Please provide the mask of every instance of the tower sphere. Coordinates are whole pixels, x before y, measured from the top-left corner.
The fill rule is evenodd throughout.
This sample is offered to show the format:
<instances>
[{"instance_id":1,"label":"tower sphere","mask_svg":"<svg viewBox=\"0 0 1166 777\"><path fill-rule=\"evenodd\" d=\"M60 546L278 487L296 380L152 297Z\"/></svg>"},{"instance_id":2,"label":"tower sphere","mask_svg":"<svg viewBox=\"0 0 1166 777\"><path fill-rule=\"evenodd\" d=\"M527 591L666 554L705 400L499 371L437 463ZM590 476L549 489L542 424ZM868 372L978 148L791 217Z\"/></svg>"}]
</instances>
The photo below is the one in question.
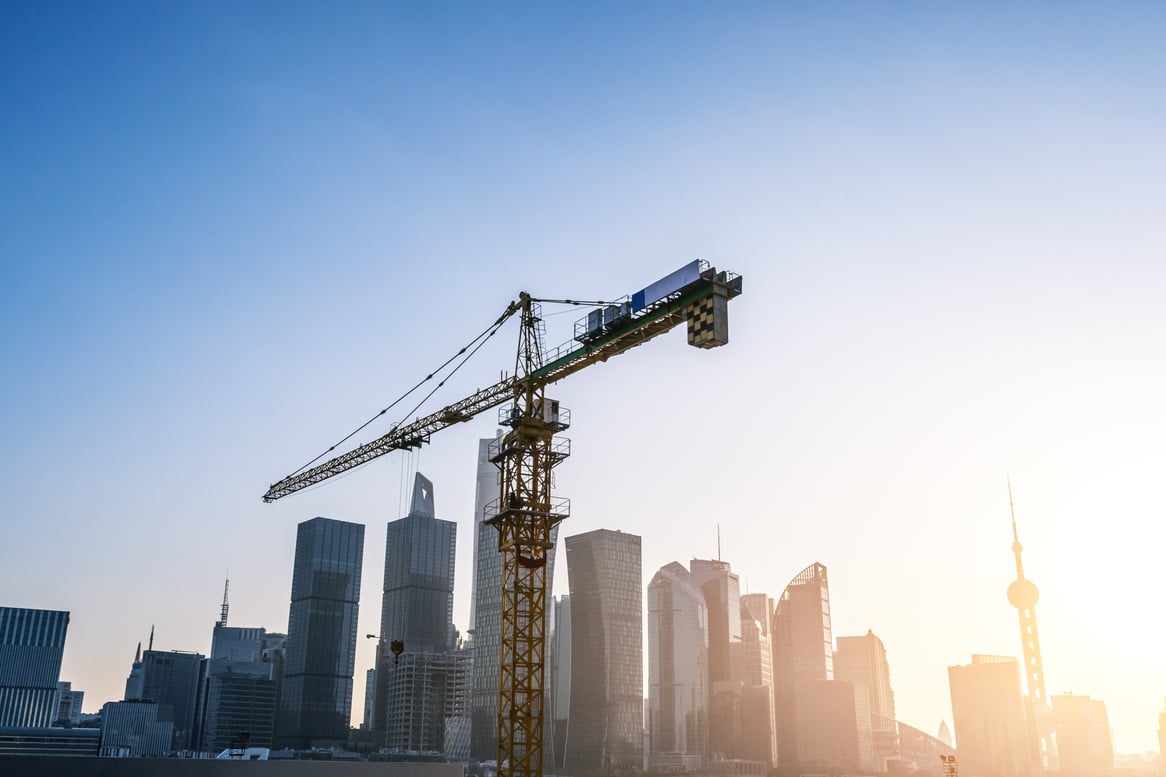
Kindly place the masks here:
<instances>
[{"instance_id":1,"label":"tower sphere","mask_svg":"<svg viewBox=\"0 0 1166 777\"><path fill-rule=\"evenodd\" d=\"M1026 578L1022 578L1012 582L1007 589L1008 600L1013 606L1019 609L1032 609L1039 600L1039 592L1035 584Z\"/></svg>"}]
</instances>

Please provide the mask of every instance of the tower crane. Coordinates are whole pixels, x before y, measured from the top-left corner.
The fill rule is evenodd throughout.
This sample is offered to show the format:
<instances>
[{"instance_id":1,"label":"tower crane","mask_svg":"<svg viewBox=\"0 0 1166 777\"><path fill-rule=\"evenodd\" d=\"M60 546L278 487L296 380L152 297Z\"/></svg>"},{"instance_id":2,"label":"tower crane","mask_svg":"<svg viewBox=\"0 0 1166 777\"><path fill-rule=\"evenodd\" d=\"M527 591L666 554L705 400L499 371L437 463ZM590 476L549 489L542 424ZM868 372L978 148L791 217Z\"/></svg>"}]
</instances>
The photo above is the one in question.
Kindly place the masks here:
<instances>
[{"instance_id":1,"label":"tower crane","mask_svg":"<svg viewBox=\"0 0 1166 777\"><path fill-rule=\"evenodd\" d=\"M439 431L503 405L498 420L510 430L489 446L490 459L500 470L500 497L486 507L485 522L497 529L503 564L500 682L497 713L498 777L541 777L543 772L543 707L547 555L552 546L552 529L569 515L569 500L551 496L552 471L570 452L569 440L554 438L570 424L570 412L545 395L547 387L587 367L619 355L686 322L689 344L704 349L728 343L727 302L742 292L742 277L697 259L635 293L611 303L577 303L572 300L537 299L522 291L491 327L491 334L512 316L520 316L519 342L513 375L429 415L391 428L385 435L272 484L262 498L268 503L360 466L391 451L418 447ZM542 302L597 305L575 325L574 339L559 348L543 350Z\"/></svg>"}]
</instances>

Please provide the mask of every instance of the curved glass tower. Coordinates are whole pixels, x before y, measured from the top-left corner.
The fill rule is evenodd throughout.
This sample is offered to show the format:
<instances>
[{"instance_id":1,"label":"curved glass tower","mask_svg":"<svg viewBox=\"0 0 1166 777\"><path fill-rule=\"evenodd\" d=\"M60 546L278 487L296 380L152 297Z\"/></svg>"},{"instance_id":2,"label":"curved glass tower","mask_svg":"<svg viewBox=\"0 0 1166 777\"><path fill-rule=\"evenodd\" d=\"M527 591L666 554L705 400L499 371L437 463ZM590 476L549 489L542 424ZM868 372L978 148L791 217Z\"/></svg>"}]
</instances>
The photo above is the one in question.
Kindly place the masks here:
<instances>
[{"instance_id":1,"label":"curved glass tower","mask_svg":"<svg viewBox=\"0 0 1166 777\"><path fill-rule=\"evenodd\" d=\"M667 755L672 761L694 756L700 766L708 756L708 613L703 595L684 566L675 561L661 568L652 579L647 589L649 664L649 718L650 766L655 760L663 764L670 760L658 758Z\"/></svg>"}]
</instances>

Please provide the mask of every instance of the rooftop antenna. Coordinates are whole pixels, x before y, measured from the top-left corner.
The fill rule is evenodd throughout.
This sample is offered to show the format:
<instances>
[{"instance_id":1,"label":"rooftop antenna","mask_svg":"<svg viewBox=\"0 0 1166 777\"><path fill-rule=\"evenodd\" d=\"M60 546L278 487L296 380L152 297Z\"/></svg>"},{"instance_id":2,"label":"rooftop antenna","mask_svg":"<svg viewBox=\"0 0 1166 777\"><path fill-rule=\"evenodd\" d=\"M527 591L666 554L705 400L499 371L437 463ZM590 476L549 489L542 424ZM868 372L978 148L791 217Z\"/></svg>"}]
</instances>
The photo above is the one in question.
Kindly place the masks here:
<instances>
[{"instance_id":1,"label":"rooftop antenna","mask_svg":"<svg viewBox=\"0 0 1166 777\"><path fill-rule=\"evenodd\" d=\"M721 547L720 526L718 522L717 527L717 560L721 562Z\"/></svg>"},{"instance_id":2,"label":"rooftop antenna","mask_svg":"<svg viewBox=\"0 0 1166 777\"><path fill-rule=\"evenodd\" d=\"M153 650L154 634L154 624L152 624L151 629L148 646L148 650L151 651Z\"/></svg>"},{"instance_id":3,"label":"rooftop antenna","mask_svg":"<svg viewBox=\"0 0 1166 777\"><path fill-rule=\"evenodd\" d=\"M227 625L229 606L228 601L229 579L229 569L228 571L224 586L223 602L221 608L221 615L219 623L220 627L225 627Z\"/></svg>"}]
</instances>

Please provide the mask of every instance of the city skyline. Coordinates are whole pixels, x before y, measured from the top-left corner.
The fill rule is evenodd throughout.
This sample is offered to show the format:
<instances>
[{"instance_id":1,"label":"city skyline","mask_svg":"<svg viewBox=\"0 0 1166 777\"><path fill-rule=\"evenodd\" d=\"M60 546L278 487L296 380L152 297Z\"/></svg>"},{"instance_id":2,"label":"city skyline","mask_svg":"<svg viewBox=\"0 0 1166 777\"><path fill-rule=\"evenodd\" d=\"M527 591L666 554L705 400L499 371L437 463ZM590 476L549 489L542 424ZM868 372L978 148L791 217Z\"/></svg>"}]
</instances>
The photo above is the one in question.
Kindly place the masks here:
<instances>
[{"instance_id":1,"label":"city skyline","mask_svg":"<svg viewBox=\"0 0 1166 777\"><path fill-rule=\"evenodd\" d=\"M551 298L606 299L632 291L699 256L744 275L748 292L732 305L730 344L704 354L676 333L555 386L554 397L573 411L572 456L556 473L556 491L573 500L566 535L607 527L643 536L643 572L713 554L717 526L742 590L774 593L809 562L830 567L834 634L878 633L894 671L897 716L926 732L952 716L945 671L975 653L1020 657L1016 613L1003 596L1015 576L1004 473L1011 473L1027 573L1040 583L1040 641L1047 691L1104 700L1118 753L1154 748L1166 677L1158 651L1163 451L1166 394L1163 235L1166 10L1152 5L947 8L741 4L730 12L697 5L427 9L292 7L276 18L252 5L73 7L17 2L0 8L0 93L4 95L0 315L0 402L8 445L0 473L0 604L72 613L60 677L84 693L86 712L120 696L131 648L157 623L156 649L206 652L226 569L231 569L233 621L286 632L296 524L320 514L368 526L364 569L381 569L385 522L399 517L417 468L442 485L443 514L471 538L476 441L494 432L493 416L446 430L429 445L271 506L258 501L266 486L341 439L492 322L521 288ZM434 401L454 400L514 365L514 332L504 329ZM466 632L473 565L468 541L457 551L453 619ZM377 632L380 581L367 574L359 614L359 635ZM576 315L547 306L548 345L567 340ZM357 672L372 666L375 643L358 640Z\"/></svg>"}]
</instances>

